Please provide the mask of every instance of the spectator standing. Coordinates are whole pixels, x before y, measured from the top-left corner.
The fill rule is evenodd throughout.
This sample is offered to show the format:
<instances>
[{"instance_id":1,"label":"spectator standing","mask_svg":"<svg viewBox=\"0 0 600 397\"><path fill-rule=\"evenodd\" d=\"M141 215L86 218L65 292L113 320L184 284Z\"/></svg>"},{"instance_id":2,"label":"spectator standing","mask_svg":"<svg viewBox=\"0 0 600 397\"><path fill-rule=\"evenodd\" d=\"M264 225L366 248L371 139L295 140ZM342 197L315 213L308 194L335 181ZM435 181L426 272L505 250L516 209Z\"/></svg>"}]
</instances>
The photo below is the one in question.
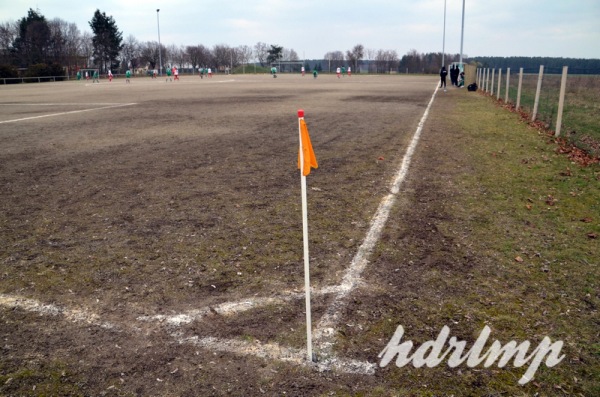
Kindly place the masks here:
<instances>
[{"instance_id":1,"label":"spectator standing","mask_svg":"<svg viewBox=\"0 0 600 397\"><path fill-rule=\"evenodd\" d=\"M444 87L444 91L446 91L446 77L448 73L445 67L446 66L442 66L440 73L440 77L441 79L440 84L440 88Z\"/></svg>"}]
</instances>

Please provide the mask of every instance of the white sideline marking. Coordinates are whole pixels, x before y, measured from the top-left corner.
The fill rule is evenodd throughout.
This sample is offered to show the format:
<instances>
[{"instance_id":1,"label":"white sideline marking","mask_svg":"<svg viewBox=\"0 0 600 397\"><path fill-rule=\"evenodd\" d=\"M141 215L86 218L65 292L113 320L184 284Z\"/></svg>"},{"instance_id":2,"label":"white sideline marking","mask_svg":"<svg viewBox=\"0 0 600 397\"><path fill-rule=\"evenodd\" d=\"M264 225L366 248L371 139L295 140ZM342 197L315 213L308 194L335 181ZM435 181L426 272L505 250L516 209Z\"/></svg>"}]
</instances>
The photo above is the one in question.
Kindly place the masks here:
<instances>
[{"instance_id":1,"label":"white sideline marking","mask_svg":"<svg viewBox=\"0 0 600 397\"><path fill-rule=\"evenodd\" d=\"M0 103L0 106L106 106L115 105L115 103L91 103L87 102L85 103L79 102L81 103Z\"/></svg>"},{"instance_id":2,"label":"white sideline marking","mask_svg":"<svg viewBox=\"0 0 600 397\"><path fill-rule=\"evenodd\" d=\"M111 108L121 107L134 105L137 103L129 103L125 104L120 104L105 106L97 108L86 109L64 112L56 113L44 115L30 117L3 121L0 121L0 124L16 122L36 119L48 117L52 117L70 114L85 112L97 110L101 110Z\"/></svg>"},{"instance_id":3,"label":"white sideline marking","mask_svg":"<svg viewBox=\"0 0 600 397\"><path fill-rule=\"evenodd\" d=\"M10 308L16 308L32 312L36 312L45 315L57 316L61 315L71 322L82 323L99 326L106 329L119 329L116 325L106 322L100 321L98 315L84 310L74 309L70 309L50 304L43 304L36 300L23 297L0 294L0 306L4 306Z\"/></svg>"},{"instance_id":4,"label":"white sideline marking","mask_svg":"<svg viewBox=\"0 0 600 397\"><path fill-rule=\"evenodd\" d=\"M368 258L380 237L402 183L408 174L409 167L424 125L437 92L437 83L436 88L422 117L407 149L400 168L395 177L390 189L391 193L383 197L375 214L371 221L371 226L366 236L354 257L342 280L341 288L329 306L318 324L314 334L315 343L320 347L321 353L327 355L331 353L335 337L334 326L339 322L341 309L346 305L346 298L358 284L362 273L368 262Z\"/></svg>"},{"instance_id":5,"label":"white sideline marking","mask_svg":"<svg viewBox=\"0 0 600 397\"><path fill-rule=\"evenodd\" d=\"M375 370L375 364L349 359L330 357L325 361L317 363L310 363L306 361L306 351L299 349L284 347L275 343L248 342L234 339L222 339L211 337L201 338L197 336L189 337L183 337L180 331L169 332L178 344L191 344L211 350L235 354L252 355L260 358L277 360L315 368L320 371L336 370L340 372L357 374L372 375ZM19 309L44 315L61 316L74 323L83 323L113 330L119 330L119 326L106 322L100 321L98 315L84 310L66 308L50 304L44 304L36 300L23 297L0 294L0 305L12 309ZM165 316L173 319L167 319L167 324L176 326L192 321L184 321L178 322L174 320L175 316ZM229 308L233 308L238 304L225 303L220 306L224 314ZM148 318L141 317L137 320L155 319L161 316L149 316ZM267 298L264 301L278 301L281 299ZM134 331L139 329L134 326L129 328ZM304 294L297 294L301 298ZM185 314L178 317L185 317Z\"/></svg>"},{"instance_id":6,"label":"white sideline marking","mask_svg":"<svg viewBox=\"0 0 600 397\"><path fill-rule=\"evenodd\" d=\"M212 312L217 314L226 316L241 313L253 309L273 304L274 305L281 304L295 300L304 299L305 295L303 292L286 291L272 297L257 297L249 298L239 301L234 301L226 302L216 305L188 311L183 313L168 315L158 314L160 315L142 316L138 317L137 320L144 321L155 321L164 322L169 325L174 326L178 326L200 320L204 317ZM330 286L317 290L312 289L311 294L314 296L320 296L339 292L340 286Z\"/></svg>"},{"instance_id":7,"label":"white sideline marking","mask_svg":"<svg viewBox=\"0 0 600 397\"><path fill-rule=\"evenodd\" d=\"M171 335L181 344L192 344L196 346L213 350L235 354L250 355L265 359L277 360L304 366L316 368L319 372L334 370L341 372L354 374L373 375L375 371L376 364L354 360L333 357L321 362L313 363L306 360L306 350L287 347L283 347L275 343L262 343L259 341L249 342L232 339L221 339L213 337L201 338L197 336L183 338L178 332Z\"/></svg>"}]
</instances>

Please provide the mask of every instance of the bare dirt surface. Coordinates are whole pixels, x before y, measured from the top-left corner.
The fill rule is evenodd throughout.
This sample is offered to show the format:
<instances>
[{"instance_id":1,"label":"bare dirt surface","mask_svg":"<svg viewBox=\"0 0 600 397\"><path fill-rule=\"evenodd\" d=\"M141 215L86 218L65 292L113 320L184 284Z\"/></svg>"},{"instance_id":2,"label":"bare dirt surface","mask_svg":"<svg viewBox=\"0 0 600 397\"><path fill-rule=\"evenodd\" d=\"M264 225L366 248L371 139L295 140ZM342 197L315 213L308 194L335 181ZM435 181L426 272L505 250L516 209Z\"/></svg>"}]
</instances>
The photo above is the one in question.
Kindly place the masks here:
<instances>
[{"instance_id":1,"label":"bare dirt surface","mask_svg":"<svg viewBox=\"0 0 600 397\"><path fill-rule=\"evenodd\" d=\"M301 352L305 347L300 197L300 182L297 170L297 109L303 108L320 167L309 176L310 247L312 262L311 284L316 290L337 285L366 232L377 205L385 193L436 85L432 78L347 77L253 76L186 77L179 82L145 79L96 84L74 83L9 86L2 88L0 110L2 146L0 154L1 213L0 291L3 301L1 372L12 376L2 388L4 394L209 395L308 395L334 390L370 389L378 383L377 378L316 370L277 359L214 350L193 342L209 337L260 345L271 343ZM256 308L231 315L224 304L262 298ZM333 295L314 293L313 316L316 322Z\"/></svg>"},{"instance_id":2,"label":"bare dirt surface","mask_svg":"<svg viewBox=\"0 0 600 397\"><path fill-rule=\"evenodd\" d=\"M0 88L0 393L7 395L205 396L424 395L435 379L459 378L465 395L498 395L498 388L481 389L486 382L503 378L503 371L436 368L421 372L413 368L377 368L378 356L400 323L421 337L415 343L435 338L443 324L463 336L479 332L482 319L464 319L460 310L445 310L457 297L472 296L475 305L485 305L485 291L460 282L473 277L484 280L494 268L493 259L470 251L468 225L453 217L452 199L460 194L460 175L471 173L463 148L473 143L446 120L463 91L438 92L409 170L380 239L357 283L339 306L335 306L343 280L399 167L437 84L434 77L379 76L319 77L248 75L204 78L184 76L180 82L146 79L96 84L74 83L8 86ZM306 347L300 182L296 161L298 146L297 110L302 107L320 167L308 177L308 198L313 322L317 363L305 362ZM318 337L320 319L333 307L339 309L332 350L324 349Z\"/></svg>"}]
</instances>

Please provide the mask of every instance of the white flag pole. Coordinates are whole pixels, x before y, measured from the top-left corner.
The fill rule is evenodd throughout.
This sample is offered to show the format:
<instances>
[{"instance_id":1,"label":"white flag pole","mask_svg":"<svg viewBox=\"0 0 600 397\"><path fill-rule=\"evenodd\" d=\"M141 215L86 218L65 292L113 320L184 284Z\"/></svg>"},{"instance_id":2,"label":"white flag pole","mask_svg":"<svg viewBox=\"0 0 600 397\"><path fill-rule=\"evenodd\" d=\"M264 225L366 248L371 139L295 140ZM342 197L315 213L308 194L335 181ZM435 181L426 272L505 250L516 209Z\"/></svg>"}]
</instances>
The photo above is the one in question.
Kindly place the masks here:
<instances>
[{"instance_id":1,"label":"white flag pole","mask_svg":"<svg viewBox=\"0 0 600 397\"><path fill-rule=\"evenodd\" d=\"M301 181L302 209L303 233L304 261L305 288L306 316L307 348L307 356L309 361L313 361L312 346L311 306L310 295L310 284L309 261L308 234L307 200L306 176L303 175L304 161L304 155L302 143L302 133L300 123L304 118L304 110L298 110L299 140L300 171Z\"/></svg>"}]
</instances>

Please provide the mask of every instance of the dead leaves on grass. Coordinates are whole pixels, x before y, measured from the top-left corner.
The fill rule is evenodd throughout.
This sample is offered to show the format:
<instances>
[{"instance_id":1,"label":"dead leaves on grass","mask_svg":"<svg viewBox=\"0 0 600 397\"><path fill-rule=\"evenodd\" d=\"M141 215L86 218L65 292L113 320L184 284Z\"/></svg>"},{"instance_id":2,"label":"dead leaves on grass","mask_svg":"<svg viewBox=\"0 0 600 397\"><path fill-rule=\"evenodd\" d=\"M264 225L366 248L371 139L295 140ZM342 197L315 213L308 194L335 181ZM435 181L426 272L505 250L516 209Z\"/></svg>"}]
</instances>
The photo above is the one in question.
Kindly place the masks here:
<instances>
[{"instance_id":1,"label":"dead leaves on grass","mask_svg":"<svg viewBox=\"0 0 600 397\"><path fill-rule=\"evenodd\" d=\"M552 131L548 123L539 120L531 121L531 115L522 109L517 109L513 104L509 103L501 106L511 112L519 114L522 122L526 123L537 130L541 133L547 135L550 139L548 143L553 143L558 146L556 152L560 154L567 155L571 161L583 167L586 167L591 165L600 163L600 156L591 154L569 142L568 139L561 137L554 137L555 131ZM586 135L584 143L597 153L600 149L600 142ZM571 130L570 135L576 133Z\"/></svg>"}]
</instances>

